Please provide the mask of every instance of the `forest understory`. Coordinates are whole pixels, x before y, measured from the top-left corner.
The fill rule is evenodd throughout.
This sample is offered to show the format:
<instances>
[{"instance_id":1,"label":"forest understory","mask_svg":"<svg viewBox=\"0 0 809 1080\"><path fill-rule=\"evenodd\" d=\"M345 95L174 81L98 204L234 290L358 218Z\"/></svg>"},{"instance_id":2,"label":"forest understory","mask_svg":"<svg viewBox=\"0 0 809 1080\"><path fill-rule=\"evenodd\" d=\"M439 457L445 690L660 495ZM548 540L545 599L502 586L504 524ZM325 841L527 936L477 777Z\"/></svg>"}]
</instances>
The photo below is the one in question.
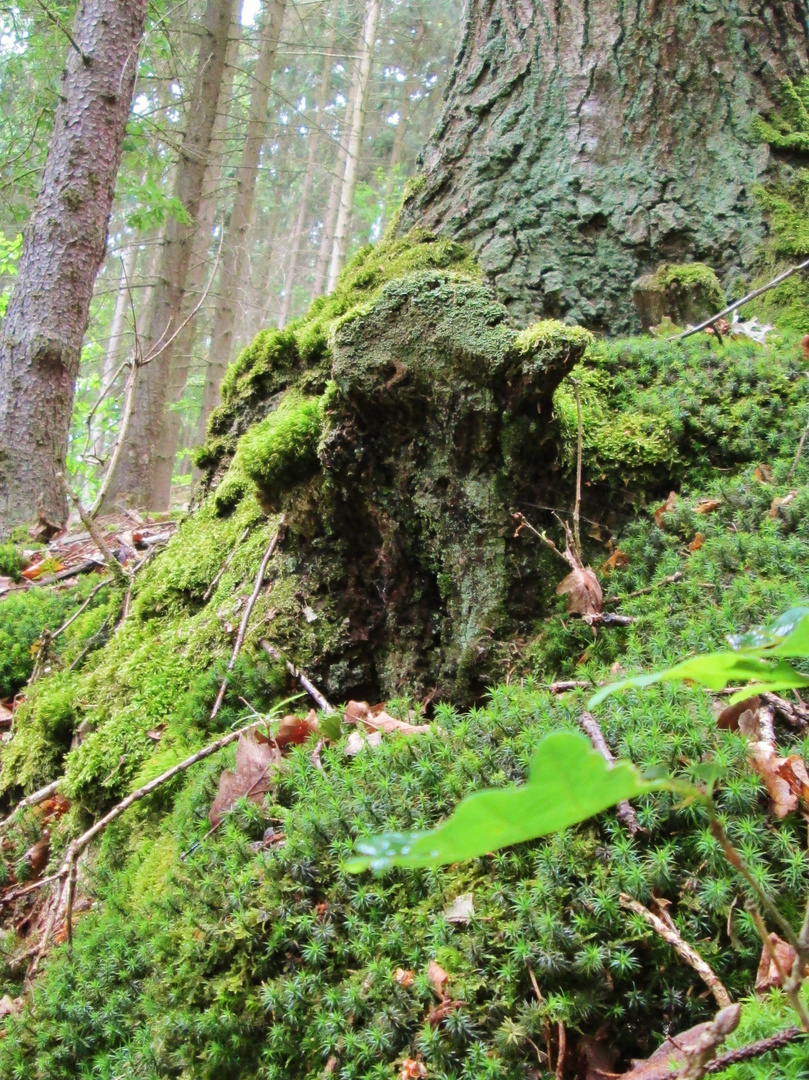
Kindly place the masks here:
<instances>
[{"instance_id":1,"label":"forest understory","mask_svg":"<svg viewBox=\"0 0 809 1080\"><path fill-rule=\"evenodd\" d=\"M461 247L420 232L361 252L332 296L286 330L263 332L230 372L200 460L210 479L196 509L176 523L99 518L124 566L114 577L87 536L35 550L28 535L3 547L1 694L7 714L0 779L8 812L33 791L48 795L2 823L3 1076L100 1077L611 1077L715 1012L716 1003L698 975L626 900L665 914L744 1010L727 1051L796 1024L780 989L754 993L762 947L742 880L724 858L701 807L667 794L642 795L631 820L611 811L573 830L442 869L351 875L344 868L357 836L433 825L470 790L518 781L543 734L579 728L593 686L676 662L802 602L809 580L805 435L809 396L794 290L766 309L777 325L760 343L741 333L596 341L586 332L546 321L518 334ZM606 700L596 721L615 756L693 779L708 759L722 767L715 800L732 841L790 921L799 919L807 887L806 823L798 811L779 819L743 734L717 725L727 699L696 688L659 686ZM582 558L600 582L604 615L589 622L555 590L569 569L537 532L564 548L575 490L580 406ZM73 842L122 799L260 717L270 738L211 753L138 800L79 851L68 913L60 873ZM722 1073L730 1078L769 1076L805 1076L809 1050L799 1041ZM778 753L806 757L807 710L796 697L774 714ZM286 660L338 707L319 713ZM672 1044L662 1059L630 1074L645 1079L670 1075ZM76 576L92 548L97 568Z\"/></svg>"}]
</instances>

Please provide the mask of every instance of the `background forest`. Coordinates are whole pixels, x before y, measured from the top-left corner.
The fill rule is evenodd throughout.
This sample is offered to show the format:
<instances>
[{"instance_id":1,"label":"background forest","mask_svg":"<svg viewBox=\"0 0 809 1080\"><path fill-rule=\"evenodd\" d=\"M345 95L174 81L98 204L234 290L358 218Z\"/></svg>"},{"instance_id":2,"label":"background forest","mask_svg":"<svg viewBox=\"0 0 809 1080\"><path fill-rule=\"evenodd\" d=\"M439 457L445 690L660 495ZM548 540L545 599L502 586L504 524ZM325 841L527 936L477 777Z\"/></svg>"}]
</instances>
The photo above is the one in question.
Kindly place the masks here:
<instances>
[{"instance_id":1,"label":"background forest","mask_svg":"<svg viewBox=\"0 0 809 1080\"><path fill-rule=\"evenodd\" d=\"M337 273L358 247L378 239L398 205L418 152L436 120L458 30L459 0L363 4L250 0L233 4L226 62L217 86L214 140L207 154L201 203L193 222L176 193L178 164L188 117L197 108L199 28L207 13L203 0L151 3L110 227L107 254L97 279L89 328L83 349L69 440L68 469L86 502L93 503L120 426L126 372L121 368L148 327L161 245L170 222L187 227L193 249L183 292L183 320L194 314L159 366L165 385L167 417L162 434L171 457L176 500L188 501L192 474L190 451L204 442L205 426L227 364L261 327L281 326L304 312L313 298L332 288ZM5 287L0 306L7 303L23 228L38 191L61 79L62 65L76 4L25 2L0 7L0 279ZM169 506L165 484L153 509ZM372 40L365 42L366 19L372 19Z\"/></svg>"}]
</instances>

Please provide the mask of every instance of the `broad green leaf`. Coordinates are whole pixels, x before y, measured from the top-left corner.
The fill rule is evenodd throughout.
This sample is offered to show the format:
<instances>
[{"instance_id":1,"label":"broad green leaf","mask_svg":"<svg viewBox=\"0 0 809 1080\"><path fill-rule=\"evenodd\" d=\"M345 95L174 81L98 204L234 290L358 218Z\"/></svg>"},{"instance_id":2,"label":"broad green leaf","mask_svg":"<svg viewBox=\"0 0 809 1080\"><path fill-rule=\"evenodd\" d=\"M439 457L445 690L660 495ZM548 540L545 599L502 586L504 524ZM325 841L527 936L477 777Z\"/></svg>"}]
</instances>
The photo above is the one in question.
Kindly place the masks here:
<instances>
[{"instance_id":1,"label":"broad green leaf","mask_svg":"<svg viewBox=\"0 0 809 1080\"><path fill-rule=\"evenodd\" d=\"M772 663L760 658L749 651L744 653L727 651L699 655L663 671L630 678L601 688L589 701L588 708L593 709L611 694L630 688L641 688L660 682L687 680L717 691L733 683L754 681L756 687L747 687L731 700L736 701L763 691L776 692L780 690L809 686L809 677L802 675L786 662ZM764 655L773 655L770 650Z\"/></svg>"},{"instance_id":2,"label":"broad green leaf","mask_svg":"<svg viewBox=\"0 0 809 1080\"><path fill-rule=\"evenodd\" d=\"M646 781L631 763L622 761L610 766L584 736L569 732L557 732L544 737L531 760L528 780L523 785L477 792L463 800L449 819L432 831L417 833L388 833L357 841L355 847L361 855L348 861L347 870L354 873L367 869L380 870L395 866L412 867L433 867L478 857L498 849L555 832L576 824L622 801L667 786L665 781Z\"/></svg>"},{"instance_id":3,"label":"broad green leaf","mask_svg":"<svg viewBox=\"0 0 809 1080\"><path fill-rule=\"evenodd\" d=\"M792 658L809 657L809 607L796 607L786 612L770 625L754 627L744 634L729 636L728 641L733 651L741 651L765 657L772 656Z\"/></svg>"}]
</instances>

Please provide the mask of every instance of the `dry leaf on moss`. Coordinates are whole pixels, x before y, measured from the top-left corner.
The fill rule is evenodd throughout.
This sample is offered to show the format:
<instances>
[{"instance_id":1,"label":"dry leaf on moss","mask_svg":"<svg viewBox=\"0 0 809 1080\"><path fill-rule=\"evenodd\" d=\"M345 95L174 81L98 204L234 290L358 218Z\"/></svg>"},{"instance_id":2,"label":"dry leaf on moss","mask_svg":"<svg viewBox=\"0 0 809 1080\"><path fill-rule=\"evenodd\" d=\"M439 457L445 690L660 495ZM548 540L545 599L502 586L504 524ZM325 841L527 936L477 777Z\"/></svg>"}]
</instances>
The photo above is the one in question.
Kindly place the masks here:
<instances>
[{"instance_id":1,"label":"dry leaf on moss","mask_svg":"<svg viewBox=\"0 0 809 1080\"><path fill-rule=\"evenodd\" d=\"M279 747L302 744L311 735L318 733L318 719L317 714L314 710L310 710L306 717L302 718L292 714L286 716L282 718L275 736L275 741Z\"/></svg>"},{"instance_id":2,"label":"dry leaf on moss","mask_svg":"<svg viewBox=\"0 0 809 1080\"><path fill-rule=\"evenodd\" d=\"M413 985L415 978L415 973L411 970L397 968L394 974L394 981L399 985L405 988Z\"/></svg>"},{"instance_id":3,"label":"dry leaf on moss","mask_svg":"<svg viewBox=\"0 0 809 1080\"><path fill-rule=\"evenodd\" d=\"M700 500L695 509L696 513L704 515L712 512L719 508L722 504L722 499L709 498L707 499Z\"/></svg>"},{"instance_id":4,"label":"dry leaf on moss","mask_svg":"<svg viewBox=\"0 0 809 1080\"><path fill-rule=\"evenodd\" d=\"M430 724L414 725L390 716L385 710L383 705L370 706L365 702L350 701L345 707L345 720L349 723L362 724L368 732L381 732L385 734L399 733L408 734L429 732L432 728Z\"/></svg>"},{"instance_id":5,"label":"dry leaf on moss","mask_svg":"<svg viewBox=\"0 0 809 1080\"><path fill-rule=\"evenodd\" d=\"M756 977L755 986L756 993L763 996L772 989L781 986L783 982L779 968L788 976L791 972L797 955L791 945L784 941L776 933L771 933L769 937L771 949L762 946L762 951ZM777 962L773 958L772 953L774 952Z\"/></svg>"},{"instance_id":6,"label":"dry leaf on moss","mask_svg":"<svg viewBox=\"0 0 809 1080\"><path fill-rule=\"evenodd\" d=\"M597 578L590 567L577 567L558 584L556 591L558 595L567 595L566 610L571 613L587 615L599 614L603 609L603 594Z\"/></svg>"},{"instance_id":7,"label":"dry leaf on moss","mask_svg":"<svg viewBox=\"0 0 809 1080\"><path fill-rule=\"evenodd\" d=\"M224 770L220 777L218 792L209 812L209 820L213 827L218 826L226 812L230 810L239 798L248 798L258 803L272 786L272 772L280 763L281 759L277 744L258 740L253 732L247 732L240 737L237 745L235 770Z\"/></svg>"},{"instance_id":8,"label":"dry leaf on moss","mask_svg":"<svg viewBox=\"0 0 809 1080\"><path fill-rule=\"evenodd\" d=\"M676 493L671 491L665 503L659 507L654 512L654 519L657 526L663 528L663 520L665 516L673 510L677 502L677 497Z\"/></svg>"},{"instance_id":9,"label":"dry leaf on moss","mask_svg":"<svg viewBox=\"0 0 809 1080\"><path fill-rule=\"evenodd\" d=\"M603 564L601 568L602 572L608 573L616 569L624 567L628 564L629 560L627 554L620 549L616 549Z\"/></svg>"},{"instance_id":10,"label":"dry leaf on moss","mask_svg":"<svg viewBox=\"0 0 809 1080\"><path fill-rule=\"evenodd\" d=\"M689 543L688 548L691 553L698 551L704 544L705 538L701 532L697 532L693 540Z\"/></svg>"},{"instance_id":11,"label":"dry leaf on moss","mask_svg":"<svg viewBox=\"0 0 809 1080\"><path fill-rule=\"evenodd\" d=\"M400 1080L424 1080L428 1075L426 1068L421 1060L408 1058L402 1062L400 1074Z\"/></svg>"},{"instance_id":12,"label":"dry leaf on moss","mask_svg":"<svg viewBox=\"0 0 809 1080\"><path fill-rule=\"evenodd\" d=\"M442 1001L446 999L444 987L449 978L449 974L434 960L430 960L428 967L427 974L436 994Z\"/></svg>"},{"instance_id":13,"label":"dry leaf on moss","mask_svg":"<svg viewBox=\"0 0 809 1080\"><path fill-rule=\"evenodd\" d=\"M759 482L768 484L772 482L773 478L771 467L767 464L759 464L754 471L754 476Z\"/></svg>"},{"instance_id":14,"label":"dry leaf on moss","mask_svg":"<svg viewBox=\"0 0 809 1080\"><path fill-rule=\"evenodd\" d=\"M776 497L772 500L770 509L768 513L769 518L776 519L782 509L789 505L795 498L798 494L797 490L793 490L783 497Z\"/></svg>"}]
</instances>

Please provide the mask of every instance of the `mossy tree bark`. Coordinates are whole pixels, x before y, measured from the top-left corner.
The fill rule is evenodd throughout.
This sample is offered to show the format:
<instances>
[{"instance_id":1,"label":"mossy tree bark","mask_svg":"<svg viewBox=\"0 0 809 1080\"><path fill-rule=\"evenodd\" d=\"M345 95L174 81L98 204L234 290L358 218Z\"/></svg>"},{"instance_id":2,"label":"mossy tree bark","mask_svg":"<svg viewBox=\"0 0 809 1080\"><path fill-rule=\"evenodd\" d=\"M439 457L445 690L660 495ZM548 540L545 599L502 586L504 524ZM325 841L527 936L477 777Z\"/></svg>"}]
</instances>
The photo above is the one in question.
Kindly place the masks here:
<instances>
[{"instance_id":1,"label":"mossy tree bark","mask_svg":"<svg viewBox=\"0 0 809 1080\"><path fill-rule=\"evenodd\" d=\"M704 261L726 281L752 265L766 230L753 190L773 176L778 166L751 133L752 117L775 106L782 79L807 73L806 7L798 1L723 0L669 4L646 0L628 6L620 0L577 0L563 5L544 0L470 0L444 114L422 158L425 185L406 205L401 228L424 224L473 245L505 304L521 322L540 312L617 333L636 328L630 282L663 262Z\"/></svg>"},{"instance_id":2,"label":"mossy tree bark","mask_svg":"<svg viewBox=\"0 0 809 1080\"><path fill-rule=\"evenodd\" d=\"M105 253L108 223L138 65L138 50L146 18L147 0L86 0L78 6L41 188L25 234L18 279L3 323L0 351L0 533L35 516L40 495L48 518L63 522L68 508L56 475L64 470L74 389L95 279Z\"/></svg>"}]
</instances>

